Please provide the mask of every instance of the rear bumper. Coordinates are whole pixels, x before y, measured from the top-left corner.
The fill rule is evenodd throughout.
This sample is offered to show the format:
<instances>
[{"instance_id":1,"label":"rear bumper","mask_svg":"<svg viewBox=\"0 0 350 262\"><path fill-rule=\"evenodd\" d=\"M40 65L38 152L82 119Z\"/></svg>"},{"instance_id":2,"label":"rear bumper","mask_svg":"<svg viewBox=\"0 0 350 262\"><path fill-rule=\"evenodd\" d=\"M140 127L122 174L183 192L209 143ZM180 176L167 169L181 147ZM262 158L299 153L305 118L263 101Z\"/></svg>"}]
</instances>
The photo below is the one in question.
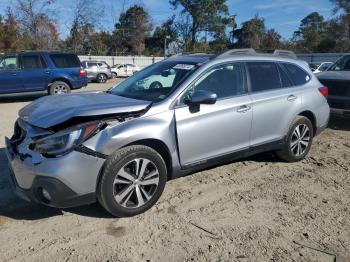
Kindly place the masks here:
<instances>
[{"instance_id":1,"label":"rear bumper","mask_svg":"<svg viewBox=\"0 0 350 262\"><path fill-rule=\"evenodd\" d=\"M79 89L88 85L88 78L86 77L81 77L81 78L72 82L72 89Z\"/></svg>"},{"instance_id":2,"label":"rear bumper","mask_svg":"<svg viewBox=\"0 0 350 262\"><path fill-rule=\"evenodd\" d=\"M97 177L100 169L104 161L78 152L72 152L70 156L54 159L48 159L38 164L32 164L28 161L24 160L16 153L9 139L6 137L6 154L8 159L10 172L10 180L15 193L21 198L27 201L46 205L59 208L66 208L88 204L96 202L96 196L95 192ZM50 196L48 199L43 193L43 188ZM83 169L86 165L90 166L87 169ZM68 168L63 167L68 165Z\"/></svg>"},{"instance_id":3,"label":"rear bumper","mask_svg":"<svg viewBox=\"0 0 350 262\"><path fill-rule=\"evenodd\" d=\"M333 115L346 117L350 117L350 109L342 109L332 108L331 110L331 114Z\"/></svg>"}]
</instances>

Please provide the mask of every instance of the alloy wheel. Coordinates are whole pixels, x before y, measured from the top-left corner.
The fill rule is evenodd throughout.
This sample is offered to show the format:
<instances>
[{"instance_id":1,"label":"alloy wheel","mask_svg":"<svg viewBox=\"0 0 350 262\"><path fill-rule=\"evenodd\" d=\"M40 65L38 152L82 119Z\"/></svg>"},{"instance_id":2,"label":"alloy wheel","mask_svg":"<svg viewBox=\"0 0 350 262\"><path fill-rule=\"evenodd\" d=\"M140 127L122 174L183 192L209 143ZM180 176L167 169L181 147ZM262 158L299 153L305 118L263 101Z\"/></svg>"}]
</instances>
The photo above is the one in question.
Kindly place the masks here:
<instances>
[{"instance_id":1,"label":"alloy wheel","mask_svg":"<svg viewBox=\"0 0 350 262\"><path fill-rule=\"evenodd\" d=\"M54 94L67 94L69 91L67 87L68 86L66 86L62 84L59 84L55 86L54 90Z\"/></svg>"},{"instance_id":2,"label":"alloy wheel","mask_svg":"<svg viewBox=\"0 0 350 262\"><path fill-rule=\"evenodd\" d=\"M298 157L302 156L307 150L309 146L310 142L310 130L308 126L304 124L299 124L295 129L292 135L291 141L290 144L291 153Z\"/></svg>"},{"instance_id":3,"label":"alloy wheel","mask_svg":"<svg viewBox=\"0 0 350 262\"><path fill-rule=\"evenodd\" d=\"M105 83L107 80L105 75L101 74L98 76L98 82L101 83Z\"/></svg>"},{"instance_id":4,"label":"alloy wheel","mask_svg":"<svg viewBox=\"0 0 350 262\"><path fill-rule=\"evenodd\" d=\"M129 162L122 167L118 172L114 180L113 186L114 198L117 203L122 206L126 208L138 208L146 204L152 198L155 193L159 183L159 172L155 164L151 161L147 159L143 158L138 158Z\"/></svg>"}]
</instances>

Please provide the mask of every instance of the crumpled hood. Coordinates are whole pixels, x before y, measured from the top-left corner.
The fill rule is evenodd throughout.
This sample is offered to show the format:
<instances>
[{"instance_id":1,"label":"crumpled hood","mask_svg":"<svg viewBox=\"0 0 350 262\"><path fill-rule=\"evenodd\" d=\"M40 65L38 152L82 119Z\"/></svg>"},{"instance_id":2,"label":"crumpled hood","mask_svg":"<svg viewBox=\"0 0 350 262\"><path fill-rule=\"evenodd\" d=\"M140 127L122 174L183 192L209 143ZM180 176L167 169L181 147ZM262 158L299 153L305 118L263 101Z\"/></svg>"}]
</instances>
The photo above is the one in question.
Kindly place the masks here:
<instances>
[{"instance_id":1,"label":"crumpled hood","mask_svg":"<svg viewBox=\"0 0 350 262\"><path fill-rule=\"evenodd\" d=\"M99 93L86 93L72 94L49 96L43 97L26 106L19 111L19 117L30 124L37 127L44 128L48 128L62 123L75 117L98 116L137 112L144 110L152 103L148 101L137 100L114 95L106 93Z\"/></svg>"},{"instance_id":2,"label":"crumpled hood","mask_svg":"<svg viewBox=\"0 0 350 262\"><path fill-rule=\"evenodd\" d=\"M317 74L316 75L319 80L346 80L350 81L350 72L346 72L342 71L343 72L337 71L327 71Z\"/></svg>"}]
</instances>

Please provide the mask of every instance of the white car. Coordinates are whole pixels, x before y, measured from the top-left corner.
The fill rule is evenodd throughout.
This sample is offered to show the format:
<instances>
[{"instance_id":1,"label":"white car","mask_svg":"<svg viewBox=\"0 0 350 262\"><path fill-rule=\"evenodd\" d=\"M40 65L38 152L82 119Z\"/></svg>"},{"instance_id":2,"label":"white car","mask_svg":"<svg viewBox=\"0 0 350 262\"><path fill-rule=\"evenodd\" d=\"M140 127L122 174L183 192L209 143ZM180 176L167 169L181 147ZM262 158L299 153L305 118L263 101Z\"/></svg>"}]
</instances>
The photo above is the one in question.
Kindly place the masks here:
<instances>
[{"instance_id":1,"label":"white car","mask_svg":"<svg viewBox=\"0 0 350 262\"><path fill-rule=\"evenodd\" d=\"M114 78L119 77L127 77L131 76L135 73L139 71L140 71L140 69L137 65L131 64L124 64L120 65L116 65L111 68L112 73Z\"/></svg>"},{"instance_id":2,"label":"white car","mask_svg":"<svg viewBox=\"0 0 350 262\"><path fill-rule=\"evenodd\" d=\"M312 72L314 72L314 74L320 73L325 71L334 64L331 62L324 62Z\"/></svg>"},{"instance_id":3,"label":"white car","mask_svg":"<svg viewBox=\"0 0 350 262\"><path fill-rule=\"evenodd\" d=\"M175 80L176 72L175 70L171 69L172 70L168 70L167 73L158 75L153 75L139 81L137 83L138 86L143 88L146 89L151 89L168 88L172 87L174 80Z\"/></svg>"}]
</instances>

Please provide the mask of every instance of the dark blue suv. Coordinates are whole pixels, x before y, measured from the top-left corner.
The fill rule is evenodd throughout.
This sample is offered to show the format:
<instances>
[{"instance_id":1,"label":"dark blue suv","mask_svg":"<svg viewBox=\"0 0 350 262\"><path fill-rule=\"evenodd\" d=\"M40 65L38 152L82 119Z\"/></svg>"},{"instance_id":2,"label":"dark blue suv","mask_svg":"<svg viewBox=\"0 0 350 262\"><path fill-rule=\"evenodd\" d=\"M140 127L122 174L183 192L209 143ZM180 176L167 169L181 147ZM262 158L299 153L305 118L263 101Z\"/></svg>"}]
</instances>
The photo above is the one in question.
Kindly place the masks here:
<instances>
[{"instance_id":1,"label":"dark blue suv","mask_svg":"<svg viewBox=\"0 0 350 262\"><path fill-rule=\"evenodd\" d=\"M86 86L88 82L86 72L82 67L80 61L76 54L57 52L32 51L8 55L4 55L0 57L0 96L2 95L20 93L30 93L45 92L49 94L59 94L68 93L73 89L78 89Z\"/></svg>"}]
</instances>

